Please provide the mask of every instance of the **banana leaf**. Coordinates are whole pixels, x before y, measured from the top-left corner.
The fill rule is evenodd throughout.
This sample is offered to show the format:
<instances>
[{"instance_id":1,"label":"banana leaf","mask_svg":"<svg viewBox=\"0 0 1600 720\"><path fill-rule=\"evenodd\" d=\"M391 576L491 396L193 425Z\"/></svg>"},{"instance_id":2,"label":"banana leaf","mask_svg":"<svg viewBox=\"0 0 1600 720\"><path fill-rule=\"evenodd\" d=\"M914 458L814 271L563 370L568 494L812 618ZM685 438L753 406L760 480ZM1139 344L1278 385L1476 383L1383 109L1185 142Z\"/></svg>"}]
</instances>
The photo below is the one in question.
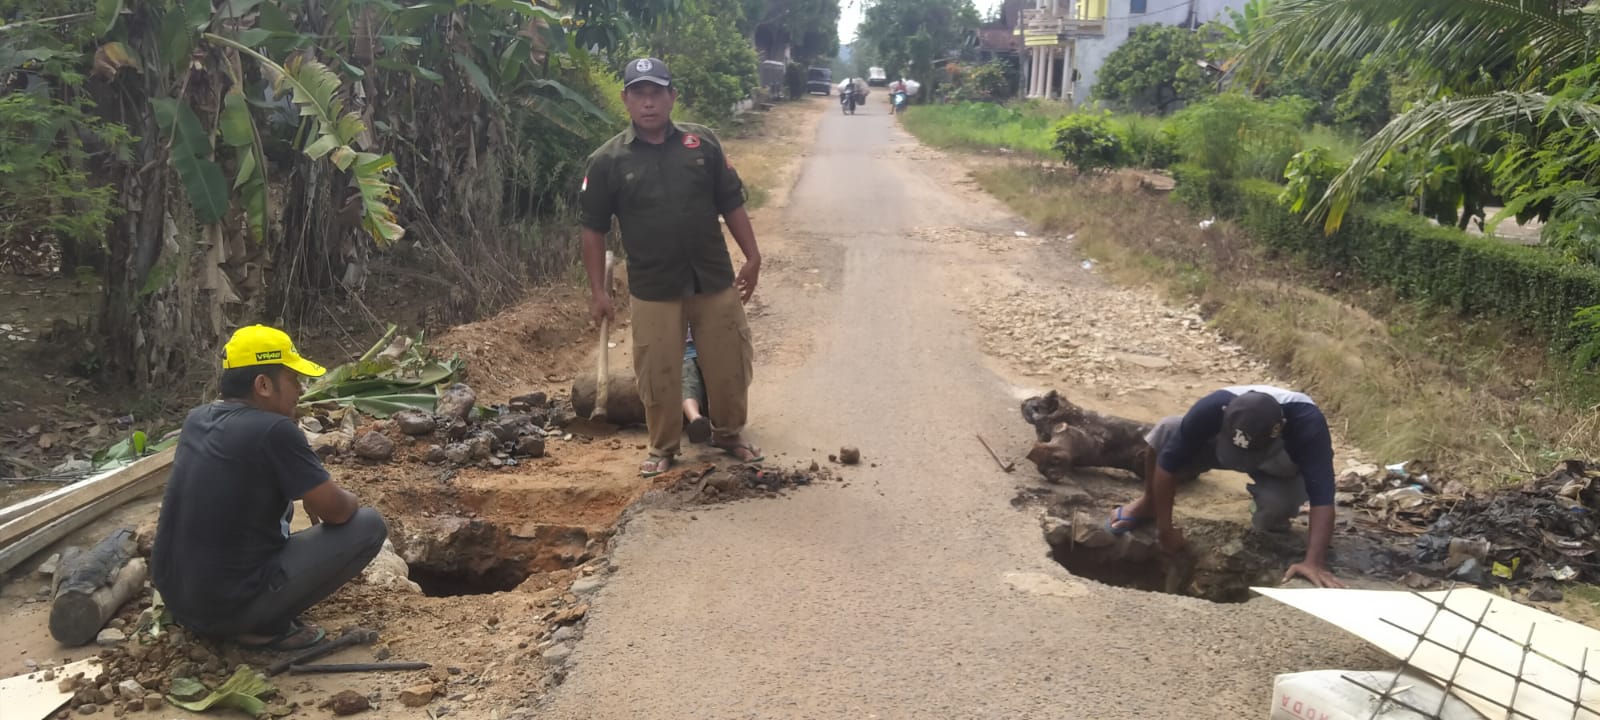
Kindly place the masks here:
<instances>
[{"instance_id":1,"label":"banana leaf","mask_svg":"<svg viewBox=\"0 0 1600 720\"><path fill-rule=\"evenodd\" d=\"M110 467L128 464L146 455L162 451L175 445L177 441L177 436L153 445L148 444L147 434L142 431L134 431L129 437L94 454L91 461L96 472Z\"/></svg>"},{"instance_id":2,"label":"banana leaf","mask_svg":"<svg viewBox=\"0 0 1600 720\"><path fill-rule=\"evenodd\" d=\"M266 709L266 703L259 697L275 692L275 688L264 679L259 672L242 665L228 680L201 699L192 701L182 701L177 694L168 695L168 701L176 707L195 712L202 712L214 707L239 709L253 717L258 716ZM191 691L196 683L185 683L183 689Z\"/></svg>"},{"instance_id":3,"label":"banana leaf","mask_svg":"<svg viewBox=\"0 0 1600 720\"><path fill-rule=\"evenodd\" d=\"M453 380L464 364L458 357L444 362L433 362L413 370L400 368L388 363L373 361L350 363L336 367L312 384L301 397L301 404L321 401L385 395L428 388Z\"/></svg>"},{"instance_id":4,"label":"banana leaf","mask_svg":"<svg viewBox=\"0 0 1600 720\"><path fill-rule=\"evenodd\" d=\"M438 396L432 393L405 393L334 399L334 402L348 403L361 412L379 418L386 418L402 410L409 409L418 409L431 413L437 409Z\"/></svg>"}]
</instances>

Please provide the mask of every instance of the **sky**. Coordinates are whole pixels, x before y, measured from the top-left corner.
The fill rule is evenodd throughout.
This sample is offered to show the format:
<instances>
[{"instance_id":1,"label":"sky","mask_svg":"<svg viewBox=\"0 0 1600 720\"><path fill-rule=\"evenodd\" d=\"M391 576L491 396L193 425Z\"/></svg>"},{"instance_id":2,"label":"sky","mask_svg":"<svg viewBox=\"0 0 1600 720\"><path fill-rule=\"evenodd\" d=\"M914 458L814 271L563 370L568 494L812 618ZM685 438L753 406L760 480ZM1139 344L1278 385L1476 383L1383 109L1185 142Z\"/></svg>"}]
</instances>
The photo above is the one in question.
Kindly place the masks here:
<instances>
[{"instance_id":1,"label":"sky","mask_svg":"<svg viewBox=\"0 0 1600 720\"><path fill-rule=\"evenodd\" d=\"M853 41L856 33L856 29L862 20L864 5L871 0L840 0L839 38L842 45ZM981 17L986 17L997 7L1001 4L1002 0L972 0Z\"/></svg>"}]
</instances>

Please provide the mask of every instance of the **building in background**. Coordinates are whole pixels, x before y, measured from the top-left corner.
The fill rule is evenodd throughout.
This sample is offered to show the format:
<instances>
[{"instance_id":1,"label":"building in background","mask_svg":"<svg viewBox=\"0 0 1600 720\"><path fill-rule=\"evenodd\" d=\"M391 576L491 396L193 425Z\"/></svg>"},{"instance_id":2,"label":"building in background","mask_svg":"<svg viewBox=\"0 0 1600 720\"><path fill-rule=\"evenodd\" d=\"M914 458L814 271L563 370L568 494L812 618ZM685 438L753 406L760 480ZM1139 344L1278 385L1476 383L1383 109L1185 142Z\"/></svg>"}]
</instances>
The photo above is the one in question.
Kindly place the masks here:
<instances>
[{"instance_id":1,"label":"building in background","mask_svg":"<svg viewBox=\"0 0 1600 720\"><path fill-rule=\"evenodd\" d=\"M1099 70L1109 55L1127 39L1135 26L1150 24L1172 25L1194 29L1224 13L1227 8L1242 9L1248 0L1026 0L1018 12L1019 17L1014 34L1021 39L1022 77L1021 92L1025 97L1058 100L1074 105L1087 100Z\"/></svg>"}]
</instances>

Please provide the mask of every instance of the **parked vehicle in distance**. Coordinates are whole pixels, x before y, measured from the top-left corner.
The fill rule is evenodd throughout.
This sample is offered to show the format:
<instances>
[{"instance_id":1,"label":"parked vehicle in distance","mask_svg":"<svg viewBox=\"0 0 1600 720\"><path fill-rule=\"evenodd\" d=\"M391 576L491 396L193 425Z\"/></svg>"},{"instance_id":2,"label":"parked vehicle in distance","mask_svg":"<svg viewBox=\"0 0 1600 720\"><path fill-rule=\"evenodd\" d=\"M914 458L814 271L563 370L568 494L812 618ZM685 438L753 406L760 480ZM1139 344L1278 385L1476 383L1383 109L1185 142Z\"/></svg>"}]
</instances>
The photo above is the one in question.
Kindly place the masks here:
<instances>
[{"instance_id":1,"label":"parked vehicle in distance","mask_svg":"<svg viewBox=\"0 0 1600 720\"><path fill-rule=\"evenodd\" d=\"M833 89L833 84L831 80L831 68L819 67L810 67L807 72L807 93L831 96Z\"/></svg>"},{"instance_id":2,"label":"parked vehicle in distance","mask_svg":"<svg viewBox=\"0 0 1600 720\"><path fill-rule=\"evenodd\" d=\"M868 86L881 87L890 84L885 71L882 67L869 67L867 80Z\"/></svg>"}]
</instances>

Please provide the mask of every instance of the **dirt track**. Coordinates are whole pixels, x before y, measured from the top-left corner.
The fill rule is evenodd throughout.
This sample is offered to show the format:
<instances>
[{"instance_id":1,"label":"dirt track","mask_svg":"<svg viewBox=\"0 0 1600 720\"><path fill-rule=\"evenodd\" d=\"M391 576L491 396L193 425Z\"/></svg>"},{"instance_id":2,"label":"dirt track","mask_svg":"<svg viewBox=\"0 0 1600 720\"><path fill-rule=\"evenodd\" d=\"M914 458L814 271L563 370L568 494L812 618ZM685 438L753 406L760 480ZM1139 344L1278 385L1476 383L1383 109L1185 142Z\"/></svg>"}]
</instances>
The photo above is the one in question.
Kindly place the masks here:
<instances>
[{"instance_id":1,"label":"dirt track","mask_svg":"<svg viewBox=\"0 0 1600 720\"><path fill-rule=\"evenodd\" d=\"M1079 270L1068 249L1014 235L1023 225L908 137L876 104L854 117L826 114L792 195L765 222L764 316L754 322L764 350L752 404L754 437L772 457L803 458L857 444L872 465L851 472L848 486L801 491L785 500L746 502L701 511L648 510L628 523L612 557L617 569L599 593L566 680L539 715L565 718L682 717L713 718L1039 718L1236 717L1265 715L1274 673L1320 668L1383 666L1383 658L1327 626L1262 599L1235 606L1113 588L1072 577L1047 557L1034 513L1011 506L1020 485L1037 485L1029 470L1003 475L972 437L977 431L999 440L1000 452L1020 456L1028 437L1016 401L1030 390L1006 379L1026 368L984 353L1016 354L1003 321L1021 310L972 301L1059 282L1092 296L1099 280ZM1101 409L1146 418L1177 411L1203 386L1267 378L1255 363L1185 366L1187 347L1126 348L1151 378L1124 389L1073 384L1069 367L1047 381ZM1068 310L1062 331L1088 335L1097 311L1135 306L1161 309L1154 299L1111 294ZM1190 493L1215 496L1214 511L1244 505L1223 480ZM1178 353L1179 368L1151 369L1150 354ZM1119 349L1114 333L1095 340L1107 355Z\"/></svg>"}]
</instances>

